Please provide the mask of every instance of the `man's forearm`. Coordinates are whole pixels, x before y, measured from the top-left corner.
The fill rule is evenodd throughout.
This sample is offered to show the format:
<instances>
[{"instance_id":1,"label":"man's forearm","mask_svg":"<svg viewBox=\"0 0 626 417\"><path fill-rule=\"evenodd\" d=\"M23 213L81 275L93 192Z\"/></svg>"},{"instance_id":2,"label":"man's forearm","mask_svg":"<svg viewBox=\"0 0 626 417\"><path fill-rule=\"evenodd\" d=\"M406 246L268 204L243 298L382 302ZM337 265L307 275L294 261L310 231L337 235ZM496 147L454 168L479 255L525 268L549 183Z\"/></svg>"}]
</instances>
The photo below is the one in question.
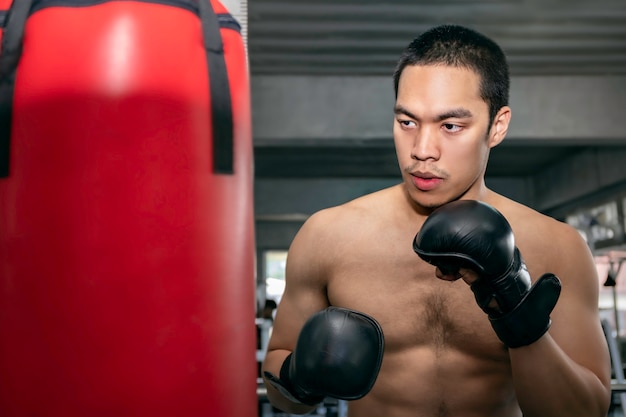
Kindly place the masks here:
<instances>
[{"instance_id":1,"label":"man's forearm","mask_svg":"<svg viewBox=\"0 0 626 417\"><path fill-rule=\"evenodd\" d=\"M605 417L609 406L610 398L610 392L593 372L572 361L559 347L548 334L533 344L517 349L510 349L513 378L519 403L525 417L561 417L565 415L569 417Z\"/></svg>"}]
</instances>

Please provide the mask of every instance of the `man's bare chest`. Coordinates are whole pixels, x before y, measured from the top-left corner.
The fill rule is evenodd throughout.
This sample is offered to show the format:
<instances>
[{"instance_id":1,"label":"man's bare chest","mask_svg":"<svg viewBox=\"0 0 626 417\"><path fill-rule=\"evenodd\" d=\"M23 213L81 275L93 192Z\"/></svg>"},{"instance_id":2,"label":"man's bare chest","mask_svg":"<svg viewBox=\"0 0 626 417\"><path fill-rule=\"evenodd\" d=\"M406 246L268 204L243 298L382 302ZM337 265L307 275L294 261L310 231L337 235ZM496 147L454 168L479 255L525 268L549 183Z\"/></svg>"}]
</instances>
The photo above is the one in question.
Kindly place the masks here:
<instances>
[{"instance_id":1,"label":"man's bare chest","mask_svg":"<svg viewBox=\"0 0 626 417\"><path fill-rule=\"evenodd\" d=\"M500 355L503 347L493 332L486 315L476 304L472 291L463 281L449 282L436 279L434 267L423 262L415 255L410 253L395 254L387 253L386 256L355 256L348 260L338 263L329 279L327 291L330 303L364 312L374 317L382 326L386 342L386 350L390 352L421 347L427 347L437 350L456 349L471 355L483 356Z\"/></svg>"}]
</instances>

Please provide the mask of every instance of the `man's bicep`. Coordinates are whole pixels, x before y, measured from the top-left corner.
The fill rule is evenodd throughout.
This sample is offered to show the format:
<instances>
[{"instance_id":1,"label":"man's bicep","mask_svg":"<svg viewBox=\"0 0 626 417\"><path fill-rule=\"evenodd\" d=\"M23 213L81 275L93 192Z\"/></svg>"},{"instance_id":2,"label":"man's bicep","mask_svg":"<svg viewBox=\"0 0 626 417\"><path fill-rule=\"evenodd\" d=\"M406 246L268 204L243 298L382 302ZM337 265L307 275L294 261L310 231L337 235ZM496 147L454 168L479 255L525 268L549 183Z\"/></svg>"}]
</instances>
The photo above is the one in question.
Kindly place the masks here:
<instances>
[{"instance_id":1,"label":"man's bicep","mask_svg":"<svg viewBox=\"0 0 626 417\"><path fill-rule=\"evenodd\" d=\"M279 349L285 349L289 350L293 349L299 333L302 327L308 318L316 312L326 307L320 296L315 297L313 294L305 294L309 291L305 288L292 288L286 289L277 310L271 337L268 346L268 350ZM316 299L317 297L318 301L312 301Z\"/></svg>"},{"instance_id":2,"label":"man's bicep","mask_svg":"<svg viewBox=\"0 0 626 417\"><path fill-rule=\"evenodd\" d=\"M610 363L606 340L601 326L598 308L598 299L599 287L597 273L593 260L586 248L579 243L572 245L571 253L567 258L568 265L561 274L562 290L560 299L552 315L552 327L550 332L552 336L566 353L576 362L592 371L604 383L608 383L610 379Z\"/></svg>"},{"instance_id":3,"label":"man's bicep","mask_svg":"<svg viewBox=\"0 0 626 417\"><path fill-rule=\"evenodd\" d=\"M285 289L277 309L271 338L268 349L284 349L291 350L295 344L297 337L302 327L308 318L316 312L327 307L328 303L326 295L326 276L327 272L323 265L325 261L323 253L315 243L314 234L309 225L305 225L298 234L291 245L287 258L285 278Z\"/></svg>"}]
</instances>

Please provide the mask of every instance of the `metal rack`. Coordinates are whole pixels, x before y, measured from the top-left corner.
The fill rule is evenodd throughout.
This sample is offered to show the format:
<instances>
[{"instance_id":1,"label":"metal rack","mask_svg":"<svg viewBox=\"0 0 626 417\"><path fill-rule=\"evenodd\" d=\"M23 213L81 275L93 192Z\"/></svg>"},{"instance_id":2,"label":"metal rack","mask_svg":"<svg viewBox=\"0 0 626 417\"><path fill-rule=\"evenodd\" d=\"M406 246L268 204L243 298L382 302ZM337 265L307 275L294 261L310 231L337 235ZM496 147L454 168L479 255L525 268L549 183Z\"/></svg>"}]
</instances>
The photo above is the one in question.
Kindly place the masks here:
<instances>
[{"instance_id":1,"label":"metal rack","mask_svg":"<svg viewBox=\"0 0 626 417\"><path fill-rule=\"evenodd\" d=\"M608 273L604 285L606 287L610 287L612 292L613 302L612 304L614 317L614 324L616 335L621 335L617 289L617 278L623 265L626 261L626 251L611 250L602 253L595 256L596 263L606 263L609 267Z\"/></svg>"},{"instance_id":2,"label":"metal rack","mask_svg":"<svg viewBox=\"0 0 626 417\"><path fill-rule=\"evenodd\" d=\"M596 261L600 260L606 262L609 267L606 279L603 285L611 288L613 301L612 306L613 318L615 325L611 325L607 319L600 319L609 350L612 368L612 380L611 384L612 396L612 405L617 406L621 409L622 415L626 416L626 379L624 373L624 366L620 346L618 342L620 331L620 316L617 292L617 278L623 265L626 261L626 251L612 250L596 255Z\"/></svg>"},{"instance_id":3,"label":"metal rack","mask_svg":"<svg viewBox=\"0 0 626 417\"><path fill-rule=\"evenodd\" d=\"M310 417L345 417L347 414L347 403L344 401L331 398L326 398L317 408L317 409L306 415ZM259 417L291 417L294 415L287 413L285 413L272 407L267 398L267 389L260 383L257 387L257 395L259 403Z\"/></svg>"}]
</instances>

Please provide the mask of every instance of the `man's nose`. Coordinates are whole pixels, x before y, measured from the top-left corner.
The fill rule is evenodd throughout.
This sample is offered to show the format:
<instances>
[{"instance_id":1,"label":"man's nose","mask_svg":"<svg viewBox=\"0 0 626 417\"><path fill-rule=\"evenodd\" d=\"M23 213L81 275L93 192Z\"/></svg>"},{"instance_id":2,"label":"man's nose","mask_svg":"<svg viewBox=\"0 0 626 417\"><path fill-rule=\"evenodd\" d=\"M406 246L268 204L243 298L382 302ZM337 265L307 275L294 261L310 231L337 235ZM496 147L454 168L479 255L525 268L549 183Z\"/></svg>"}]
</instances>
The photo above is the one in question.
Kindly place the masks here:
<instances>
[{"instance_id":1,"label":"man's nose","mask_svg":"<svg viewBox=\"0 0 626 417\"><path fill-rule=\"evenodd\" d=\"M411 153L412 158L418 160L439 159L440 153L439 139L436 131L432 128L426 127L422 127L415 135L413 146Z\"/></svg>"}]
</instances>

